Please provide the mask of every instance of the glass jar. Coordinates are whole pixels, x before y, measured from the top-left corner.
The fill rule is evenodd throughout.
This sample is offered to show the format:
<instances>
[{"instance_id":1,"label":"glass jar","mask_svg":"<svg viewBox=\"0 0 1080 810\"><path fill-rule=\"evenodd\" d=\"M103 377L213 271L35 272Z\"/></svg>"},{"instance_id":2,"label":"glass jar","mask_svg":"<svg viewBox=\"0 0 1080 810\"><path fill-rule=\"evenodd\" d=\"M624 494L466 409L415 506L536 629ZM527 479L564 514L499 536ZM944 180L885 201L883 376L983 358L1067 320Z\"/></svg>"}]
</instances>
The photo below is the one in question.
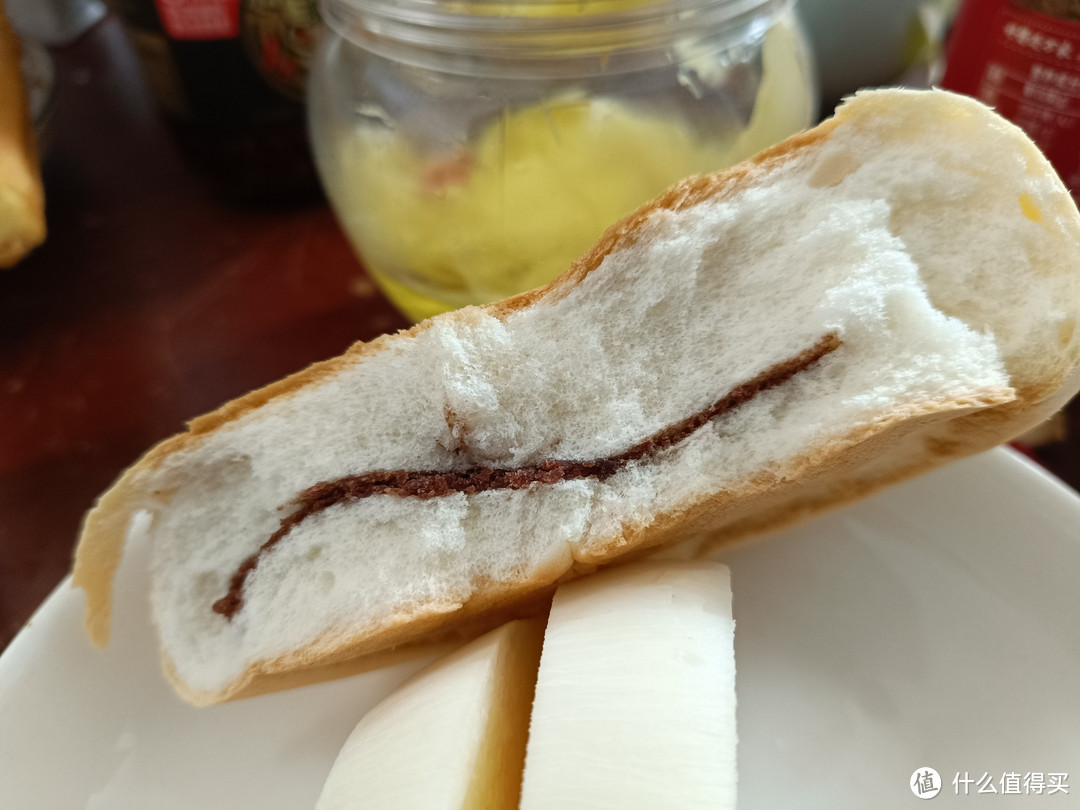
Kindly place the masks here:
<instances>
[{"instance_id":1,"label":"glass jar","mask_svg":"<svg viewBox=\"0 0 1080 810\"><path fill-rule=\"evenodd\" d=\"M323 0L321 11L330 28L315 58L309 90L310 128L319 172L341 223L372 276L398 308L415 320L468 304L485 303L543 284L564 271L609 225L684 176L711 172L735 163L811 124L818 110L809 53L789 0Z\"/></svg>"}]
</instances>

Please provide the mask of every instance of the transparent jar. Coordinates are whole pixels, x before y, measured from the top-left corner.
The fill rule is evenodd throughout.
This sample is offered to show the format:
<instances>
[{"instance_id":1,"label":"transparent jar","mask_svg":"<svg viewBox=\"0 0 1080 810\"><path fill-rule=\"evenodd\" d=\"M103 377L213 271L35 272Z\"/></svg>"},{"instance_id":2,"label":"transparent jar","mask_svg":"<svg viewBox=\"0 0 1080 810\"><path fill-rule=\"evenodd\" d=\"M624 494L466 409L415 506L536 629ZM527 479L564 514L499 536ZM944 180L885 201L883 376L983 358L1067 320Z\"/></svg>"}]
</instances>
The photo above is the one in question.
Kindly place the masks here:
<instances>
[{"instance_id":1,"label":"transparent jar","mask_svg":"<svg viewBox=\"0 0 1080 810\"><path fill-rule=\"evenodd\" d=\"M309 90L310 128L320 175L341 223L368 270L398 308L415 320L468 304L485 303L545 283L564 271L609 225L684 176L711 172L739 161L813 123L818 107L808 50L790 0L323 0L321 10L329 28L314 62Z\"/></svg>"}]
</instances>

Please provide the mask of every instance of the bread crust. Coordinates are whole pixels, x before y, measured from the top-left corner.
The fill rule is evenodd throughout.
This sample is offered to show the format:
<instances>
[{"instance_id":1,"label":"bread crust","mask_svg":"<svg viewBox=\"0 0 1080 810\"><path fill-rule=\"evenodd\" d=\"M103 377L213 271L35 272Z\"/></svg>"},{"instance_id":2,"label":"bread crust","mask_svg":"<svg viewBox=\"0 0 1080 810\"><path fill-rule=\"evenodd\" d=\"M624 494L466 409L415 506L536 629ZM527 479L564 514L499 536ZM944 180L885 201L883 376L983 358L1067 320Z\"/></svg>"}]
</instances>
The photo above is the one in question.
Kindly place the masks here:
<instances>
[{"instance_id":1,"label":"bread crust","mask_svg":"<svg viewBox=\"0 0 1080 810\"><path fill-rule=\"evenodd\" d=\"M22 78L20 61L21 51L19 42L6 17L3 0L0 0L0 115L0 268L10 267L45 239L44 196L36 145L26 92Z\"/></svg>"},{"instance_id":2,"label":"bread crust","mask_svg":"<svg viewBox=\"0 0 1080 810\"><path fill-rule=\"evenodd\" d=\"M986 393L982 398L908 407L883 414L877 422L788 461L776 472L751 476L728 489L654 516L595 546L586 559L546 567L525 581L476 583L472 596L465 603L429 606L390 617L348 639L325 637L275 660L257 662L222 692L198 692L185 685L166 656L163 668L184 699L200 705L244 697L361 670L382 663L383 657L428 641L472 637L501 621L540 610L557 582L621 562L703 530L712 532L706 550L798 522L950 461L985 450L1018 435L1056 410L1080 384L1080 363L1074 353L1041 380ZM140 474L156 469L169 455L196 446L212 433L274 401L321 382L430 328L430 321L350 348L347 352L235 400L191 422L187 432L161 442L123 474L87 515L75 558L73 584L87 591L86 626L94 642L103 647L108 640L112 579L119 562L129 517L150 500L137 484ZM440 321L466 323L485 315L505 319L519 311L563 298L610 254L636 243L648 218L657 210L679 210L738 194L830 138L836 127L856 115L843 107L836 117L731 169L707 177L684 180L641 209L612 225L592 248L551 284L484 307L463 309L439 317ZM1071 228L1080 222L1074 208Z\"/></svg>"}]
</instances>

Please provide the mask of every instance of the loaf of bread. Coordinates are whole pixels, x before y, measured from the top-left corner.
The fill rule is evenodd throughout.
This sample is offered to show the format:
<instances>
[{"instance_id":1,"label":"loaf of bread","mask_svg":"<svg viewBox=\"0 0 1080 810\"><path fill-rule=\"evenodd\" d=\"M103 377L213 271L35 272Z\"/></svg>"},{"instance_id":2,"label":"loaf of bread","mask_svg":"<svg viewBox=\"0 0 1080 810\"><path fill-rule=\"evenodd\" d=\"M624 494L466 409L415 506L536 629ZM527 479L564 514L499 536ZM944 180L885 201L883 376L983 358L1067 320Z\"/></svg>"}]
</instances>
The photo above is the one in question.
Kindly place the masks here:
<instances>
[{"instance_id":1,"label":"loaf of bread","mask_svg":"<svg viewBox=\"0 0 1080 810\"><path fill-rule=\"evenodd\" d=\"M4 12L3 0L0 0L0 268L11 267L45 239L44 196L32 123L20 65L20 46Z\"/></svg>"},{"instance_id":2,"label":"loaf of bread","mask_svg":"<svg viewBox=\"0 0 1080 810\"><path fill-rule=\"evenodd\" d=\"M88 630L99 645L108 638L112 578L133 516L152 537L151 602L167 674L182 696L200 705L279 688L376 660L375 654L451 633L474 633L549 596L555 584L707 530L723 543L788 524L949 461L1003 442L1054 412L1080 385L1080 214L1052 168L1024 134L976 101L939 91L866 92L843 104L833 118L728 171L683 182L610 228L595 246L551 285L499 303L452 312L367 344L224 406L150 451L103 495L86 519L75 562L74 585L86 589Z\"/></svg>"}]
</instances>

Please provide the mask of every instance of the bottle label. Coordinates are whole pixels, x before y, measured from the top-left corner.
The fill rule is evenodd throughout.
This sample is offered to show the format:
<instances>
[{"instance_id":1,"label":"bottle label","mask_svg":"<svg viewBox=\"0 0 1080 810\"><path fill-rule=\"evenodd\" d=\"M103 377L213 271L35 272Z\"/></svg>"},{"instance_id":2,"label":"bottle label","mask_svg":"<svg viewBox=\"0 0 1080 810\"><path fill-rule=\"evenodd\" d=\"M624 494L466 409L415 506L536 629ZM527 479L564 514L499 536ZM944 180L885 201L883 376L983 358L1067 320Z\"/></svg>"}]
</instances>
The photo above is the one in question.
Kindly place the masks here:
<instances>
[{"instance_id":1,"label":"bottle label","mask_svg":"<svg viewBox=\"0 0 1080 810\"><path fill-rule=\"evenodd\" d=\"M240 35L249 59L266 81L277 90L287 96L299 100L303 99L307 76L314 49L314 33L320 21L316 0L244 0L240 17Z\"/></svg>"},{"instance_id":2,"label":"bottle label","mask_svg":"<svg viewBox=\"0 0 1080 810\"><path fill-rule=\"evenodd\" d=\"M164 29L170 38L178 40L213 40L235 38L239 33L239 9L241 0L155 0L155 4Z\"/></svg>"},{"instance_id":3,"label":"bottle label","mask_svg":"<svg viewBox=\"0 0 1080 810\"><path fill-rule=\"evenodd\" d=\"M1080 23L1025 8L1015 0L969 0L957 21L942 86L971 95L996 108L999 113L1025 130L1045 154L1074 193L1080 190ZM1024 5L1037 7L1040 3L1027 0Z\"/></svg>"}]
</instances>

